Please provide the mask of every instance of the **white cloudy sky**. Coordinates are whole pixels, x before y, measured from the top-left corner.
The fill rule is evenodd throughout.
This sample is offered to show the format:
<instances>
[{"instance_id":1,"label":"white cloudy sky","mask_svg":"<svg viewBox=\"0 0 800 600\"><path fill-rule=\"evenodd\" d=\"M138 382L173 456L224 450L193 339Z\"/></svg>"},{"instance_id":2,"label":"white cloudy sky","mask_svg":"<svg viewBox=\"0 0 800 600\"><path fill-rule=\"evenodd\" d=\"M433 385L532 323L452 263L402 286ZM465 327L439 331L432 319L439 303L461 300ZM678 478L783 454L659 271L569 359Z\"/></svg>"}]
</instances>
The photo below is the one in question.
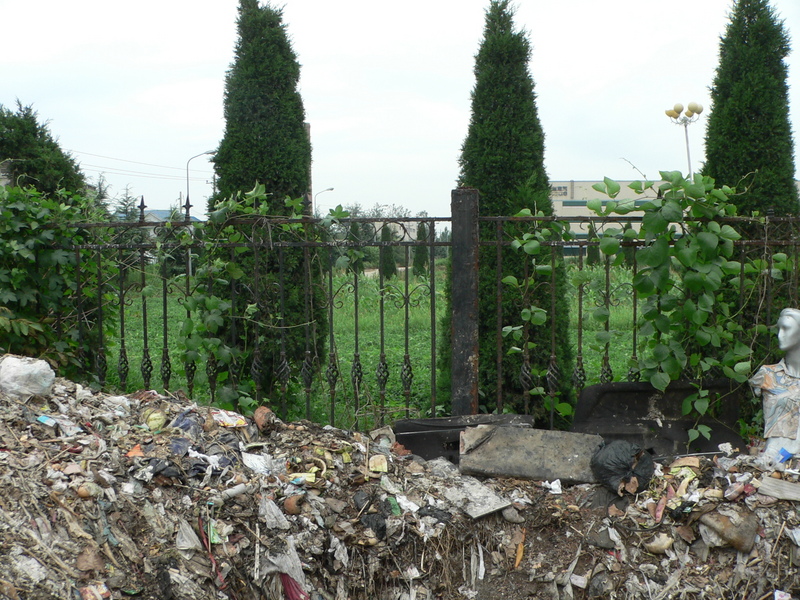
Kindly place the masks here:
<instances>
[{"instance_id":1,"label":"white cloudy sky","mask_svg":"<svg viewBox=\"0 0 800 600\"><path fill-rule=\"evenodd\" d=\"M13 108L17 99L34 107L64 148L72 153L91 178L104 173L115 194L143 195L151 208L170 208L187 189L187 160L218 145L224 130L222 107L225 73L232 59L236 35L237 0L72 0L0 0L3 46L0 56L0 104ZM301 90L312 132L314 192L334 187L316 198L321 209L337 204L395 204L436 216L448 216L450 193L458 175L458 155L469 124L474 57L481 40L487 0L283 0L284 18L302 69ZM655 0L517 0L516 24L529 32L533 48L531 65L546 142L545 164L551 180L633 179L667 169L688 170L683 128L672 124L663 112L677 102L709 104L709 88L716 68L719 42L732 3L728 0L671 3ZM211 188L212 170L204 155L190 162L190 194L199 217ZM796 138L800 113L800 43L789 58L792 119ZM771 1L795 39L800 40L800 1ZM693 168L702 163L705 120L689 127Z\"/></svg>"}]
</instances>

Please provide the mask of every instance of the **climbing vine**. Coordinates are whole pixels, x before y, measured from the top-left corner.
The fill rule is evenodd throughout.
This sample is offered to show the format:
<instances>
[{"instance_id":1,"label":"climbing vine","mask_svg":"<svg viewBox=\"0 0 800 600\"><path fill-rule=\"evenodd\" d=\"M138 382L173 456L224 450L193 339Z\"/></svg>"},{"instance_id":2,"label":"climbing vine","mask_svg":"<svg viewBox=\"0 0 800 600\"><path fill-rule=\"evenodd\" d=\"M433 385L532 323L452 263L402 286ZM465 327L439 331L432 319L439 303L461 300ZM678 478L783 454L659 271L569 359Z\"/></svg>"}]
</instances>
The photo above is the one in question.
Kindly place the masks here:
<instances>
[{"instance_id":1,"label":"climbing vine","mask_svg":"<svg viewBox=\"0 0 800 600\"><path fill-rule=\"evenodd\" d=\"M683 401L683 415L694 415L696 426L689 431L690 442L700 436L710 437L710 429L698 420L711 411L713 402L708 390L703 388L704 379L720 374L740 384L746 382L754 367L752 358L754 342L767 331L762 317L742 319L743 305L752 305L751 298L765 292L764 278L780 279L792 263L785 253L778 252L736 260L735 244L741 237L736 225L742 221L763 223L763 218L736 218L736 205L731 200L737 190L726 186L716 187L713 179L698 174L687 179L678 171L660 172L661 181L634 181L628 186L644 200L616 200L622 188L619 183L607 178L593 186L596 191L607 196L609 200L591 199L586 205L598 217L594 241L613 267L621 267L631 261L630 247L635 247L636 271L632 283L640 301L637 322L637 362L631 366L638 377L663 392L672 380L688 379L697 389ZM505 281L513 286L535 285L536 279L547 275L547 265L536 262L542 246L550 239L568 240L574 236L563 223L537 223L536 227L514 242L514 246L530 255L534 267L527 282L510 275ZM521 320L544 322L548 315L542 307L529 307L521 314ZM640 227L622 227L613 221L614 215L641 215ZM610 318L608 309L601 307L594 310L594 318L601 322ZM520 339L520 326L506 327L506 333ZM609 339L597 339L601 343L609 343ZM596 335L609 337L603 330Z\"/></svg>"}]
</instances>

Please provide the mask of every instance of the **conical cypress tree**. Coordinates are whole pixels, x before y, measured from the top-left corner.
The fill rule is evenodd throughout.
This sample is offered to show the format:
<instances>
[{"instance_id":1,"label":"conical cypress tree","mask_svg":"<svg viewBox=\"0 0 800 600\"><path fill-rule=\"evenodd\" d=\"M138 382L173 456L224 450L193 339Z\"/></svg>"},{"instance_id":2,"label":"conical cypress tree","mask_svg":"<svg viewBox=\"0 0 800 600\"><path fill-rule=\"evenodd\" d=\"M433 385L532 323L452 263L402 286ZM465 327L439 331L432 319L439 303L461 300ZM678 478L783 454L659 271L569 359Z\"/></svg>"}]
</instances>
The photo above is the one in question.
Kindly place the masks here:
<instances>
[{"instance_id":1,"label":"conical cypress tree","mask_svg":"<svg viewBox=\"0 0 800 600\"><path fill-rule=\"evenodd\" d=\"M413 274L417 276L422 276L426 274L429 260L429 251L427 246L418 245L413 248ZM428 242L428 235L427 228L424 222L420 222L417 231L417 242Z\"/></svg>"},{"instance_id":2,"label":"conical cypress tree","mask_svg":"<svg viewBox=\"0 0 800 600\"><path fill-rule=\"evenodd\" d=\"M737 188L737 194L731 198L741 215L774 213L778 217L800 215L795 179L794 153L789 110L786 58L790 51L790 39L783 22L777 15L768 0L735 0L725 32L720 41L719 62L711 90L711 111L708 119L706 137L706 161L702 171L715 179L717 186L726 185ZM765 324L763 297L759 294L746 297L739 309L738 320L747 327L757 327ZM745 239L762 239L765 233L763 227L750 223L736 226ZM785 286L776 285L770 292L773 302L789 302L794 293ZM772 341L764 333L753 347L754 356L763 356ZM790 242L792 231L773 227L769 235L773 241L782 238ZM728 292L731 301L740 302L737 289ZM753 407L745 401L742 414L749 414Z\"/></svg>"},{"instance_id":3,"label":"conical cypress tree","mask_svg":"<svg viewBox=\"0 0 800 600\"><path fill-rule=\"evenodd\" d=\"M282 10L267 4L260 6L258 0L240 0L235 58L227 74L224 102L225 134L214 157L218 192L209 204L252 190L257 182L266 188L269 216L288 215L298 207L287 208L286 199L297 199L308 195L310 184L311 146L305 123L305 112L299 89L300 67L282 21ZM239 344L237 364L227 366L231 374L228 380L253 381L267 395L273 398L283 394L281 376L311 373L317 357L322 355L327 324L319 289L312 281L319 276L320 264L306 265L306 256L316 261L315 254L287 249L281 252L259 250L258 258L251 254L236 255L235 259L244 275L242 281L232 281L230 290L217 289L217 295L236 299L226 333L217 337ZM243 232L248 237L280 236L289 241L302 241L306 230L267 231L257 225ZM257 307L257 313L247 320L240 319L248 307ZM225 250L224 260L231 257Z\"/></svg>"},{"instance_id":4,"label":"conical cypress tree","mask_svg":"<svg viewBox=\"0 0 800 600\"><path fill-rule=\"evenodd\" d=\"M300 67L282 21L282 10L266 5L260 8L258 0L239 0L238 39L235 50L235 59L227 74L224 102L225 134L213 159L217 175L217 198L226 198L235 193L252 189L256 182L263 184L271 195L271 214L285 214L284 197L297 198L309 192L310 180L311 148L305 125L305 112L299 89Z\"/></svg>"},{"instance_id":5,"label":"conical cypress tree","mask_svg":"<svg viewBox=\"0 0 800 600\"><path fill-rule=\"evenodd\" d=\"M587 246L586 259L586 264L590 266L598 265L600 262L600 253L598 245L596 245L597 233L593 222L590 222L588 227L587 238L590 241L595 241L594 245Z\"/></svg>"},{"instance_id":6,"label":"conical cypress tree","mask_svg":"<svg viewBox=\"0 0 800 600\"><path fill-rule=\"evenodd\" d=\"M460 184L480 191L480 215L485 216L512 215L525 208L551 215L553 211L549 196L549 182L544 167L544 135L538 116L534 83L528 68L531 50L527 34L515 28L510 0L492 0L486 13L484 36L477 55L474 70L476 81L472 94L472 117L460 157ZM480 385L492 401L498 382L502 380L504 395L513 397L516 409L526 405L526 386L520 382L521 357L505 355L506 347L502 349L502 373L497 373L497 302L496 298L498 269L495 248L482 248L480 256L479 297ZM551 352L551 327L556 332L561 380L569 382L571 373L571 358L567 336L568 314L564 290L558 293L559 303L554 314L550 313L550 285L544 285L526 299L515 296L509 288L503 290L503 325L521 323L522 302L547 309L550 317L543 327L530 327L530 339L538 345L530 355L533 369L542 371L548 368ZM502 273L523 277L526 271L526 256L509 249L503 252ZM562 288L565 280L560 254L555 287ZM494 225L481 229L481 238L496 240ZM514 236L521 232L507 225L505 236ZM565 396L569 394L568 385L560 388ZM449 364L449 357L439 364ZM509 397L504 402L512 403Z\"/></svg>"},{"instance_id":7,"label":"conical cypress tree","mask_svg":"<svg viewBox=\"0 0 800 600\"><path fill-rule=\"evenodd\" d=\"M397 276L397 269L394 246L380 246L380 255L379 268L384 280L388 280ZM388 243L392 241L393 237L393 233L387 222L381 227L381 234L380 241L384 243Z\"/></svg>"},{"instance_id":8,"label":"conical cypress tree","mask_svg":"<svg viewBox=\"0 0 800 600\"><path fill-rule=\"evenodd\" d=\"M739 214L746 215L758 210L762 215L772 208L777 216L798 215L798 195L794 180L795 173L792 135L789 112L786 57L790 51L789 35L767 0L736 0L725 33L721 38L718 68L711 89L712 104L706 131L706 159L703 172L716 180L717 185L736 186L741 191L746 183L747 190L734 198Z\"/></svg>"}]
</instances>

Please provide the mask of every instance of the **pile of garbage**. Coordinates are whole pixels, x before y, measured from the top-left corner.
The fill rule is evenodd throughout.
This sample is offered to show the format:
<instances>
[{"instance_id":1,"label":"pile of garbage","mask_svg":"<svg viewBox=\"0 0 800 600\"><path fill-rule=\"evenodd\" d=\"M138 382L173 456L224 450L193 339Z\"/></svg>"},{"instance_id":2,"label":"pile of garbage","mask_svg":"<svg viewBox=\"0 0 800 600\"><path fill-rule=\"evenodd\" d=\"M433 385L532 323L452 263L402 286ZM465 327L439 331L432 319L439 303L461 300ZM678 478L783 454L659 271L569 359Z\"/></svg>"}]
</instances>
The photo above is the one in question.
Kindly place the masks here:
<instances>
[{"instance_id":1,"label":"pile of garbage","mask_svg":"<svg viewBox=\"0 0 800 600\"><path fill-rule=\"evenodd\" d=\"M136 598L147 599L432 600L554 598L788 598L800 588L800 483L791 458L775 472L761 470L747 449L722 448L718 454L654 460L633 484L619 479L614 487L595 482L564 486L558 481L468 477L446 459L424 460L397 443L389 426L369 433L350 432L306 422L285 423L264 406L251 417L195 403L180 394L164 395L151 390L122 396L99 392L55 376L44 362L7 355L0 358L0 596L13 600Z\"/></svg>"}]
</instances>

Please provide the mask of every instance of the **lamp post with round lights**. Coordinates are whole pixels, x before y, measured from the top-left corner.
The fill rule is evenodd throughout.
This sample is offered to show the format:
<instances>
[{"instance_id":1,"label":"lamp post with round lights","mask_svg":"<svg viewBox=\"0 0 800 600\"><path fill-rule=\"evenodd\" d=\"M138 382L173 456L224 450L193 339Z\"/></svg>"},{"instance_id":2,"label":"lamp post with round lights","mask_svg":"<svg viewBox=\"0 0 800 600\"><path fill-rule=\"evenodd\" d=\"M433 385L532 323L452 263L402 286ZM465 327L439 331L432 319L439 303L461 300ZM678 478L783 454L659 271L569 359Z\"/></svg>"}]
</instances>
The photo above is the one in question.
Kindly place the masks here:
<instances>
[{"instance_id":1,"label":"lamp post with round lights","mask_svg":"<svg viewBox=\"0 0 800 600\"><path fill-rule=\"evenodd\" d=\"M685 131L685 138L689 177L692 178L693 174L691 164L688 133L688 126L692 123L696 122L703 110L703 106L696 102L690 102L686 108L685 112L682 104L678 103L671 109L666 110L665 114L671 119L673 123L683 126Z\"/></svg>"}]
</instances>

